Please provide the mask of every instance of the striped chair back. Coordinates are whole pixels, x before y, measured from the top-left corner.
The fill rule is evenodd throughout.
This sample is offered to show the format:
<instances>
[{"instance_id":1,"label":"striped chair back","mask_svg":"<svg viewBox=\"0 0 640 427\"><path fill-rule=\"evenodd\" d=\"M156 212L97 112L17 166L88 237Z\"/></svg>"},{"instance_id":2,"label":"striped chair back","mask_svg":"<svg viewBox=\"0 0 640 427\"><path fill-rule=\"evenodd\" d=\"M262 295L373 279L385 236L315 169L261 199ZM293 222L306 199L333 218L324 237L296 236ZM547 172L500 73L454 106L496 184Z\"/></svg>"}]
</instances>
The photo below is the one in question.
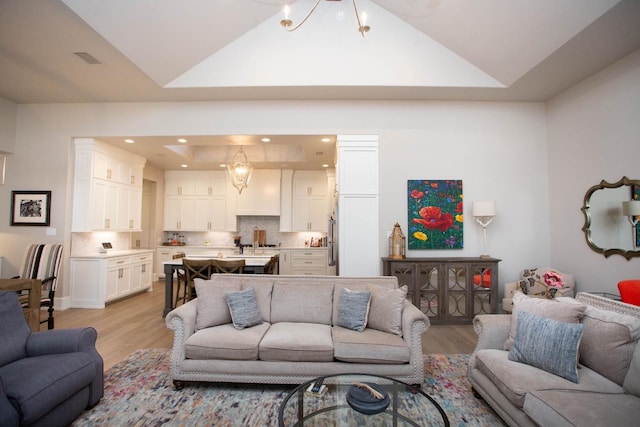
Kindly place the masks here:
<instances>
[{"instance_id":1,"label":"striped chair back","mask_svg":"<svg viewBox=\"0 0 640 427\"><path fill-rule=\"evenodd\" d=\"M39 279L43 281L43 297L50 291L56 292L57 281L63 250L63 245L59 244L32 244L26 249L22 265L20 277L27 279Z\"/></svg>"}]
</instances>

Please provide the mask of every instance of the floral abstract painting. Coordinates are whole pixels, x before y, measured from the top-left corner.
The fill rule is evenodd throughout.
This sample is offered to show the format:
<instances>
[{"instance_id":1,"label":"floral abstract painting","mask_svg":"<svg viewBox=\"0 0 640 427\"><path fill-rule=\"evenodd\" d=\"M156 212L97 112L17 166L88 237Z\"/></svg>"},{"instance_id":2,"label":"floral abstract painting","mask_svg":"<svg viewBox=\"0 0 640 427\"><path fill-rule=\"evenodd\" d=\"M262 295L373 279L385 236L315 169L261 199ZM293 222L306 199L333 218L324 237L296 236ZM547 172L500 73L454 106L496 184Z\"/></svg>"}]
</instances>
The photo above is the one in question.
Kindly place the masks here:
<instances>
[{"instance_id":1,"label":"floral abstract painting","mask_svg":"<svg viewBox=\"0 0 640 427\"><path fill-rule=\"evenodd\" d=\"M407 192L408 196L408 249L412 250L423 249L463 249L463 193L462 180L409 180Z\"/></svg>"}]
</instances>

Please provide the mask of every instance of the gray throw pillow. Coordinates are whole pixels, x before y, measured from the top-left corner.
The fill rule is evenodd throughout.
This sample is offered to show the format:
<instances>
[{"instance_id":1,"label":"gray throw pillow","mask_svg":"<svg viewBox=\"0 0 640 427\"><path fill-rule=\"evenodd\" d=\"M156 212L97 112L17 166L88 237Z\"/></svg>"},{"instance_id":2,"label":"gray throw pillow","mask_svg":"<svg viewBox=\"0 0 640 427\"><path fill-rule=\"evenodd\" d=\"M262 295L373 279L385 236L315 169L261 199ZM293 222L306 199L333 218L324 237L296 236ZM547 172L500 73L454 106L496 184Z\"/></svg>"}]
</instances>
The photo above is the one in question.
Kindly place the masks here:
<instances>
[{"instance_id":1,"label":"gray throw pillow","mask_svg":"<svg viewBox=\"0 0 640 427\"><path fill-rule=\"evenodd\" d=\"M521 311L518 315L517 331L514 343L508 355L509 360L523 363L533 366L564 378L575 383L579 382L577 368L579 344L585 325L578 323L568 323L545 318L527 312Z\"/></svg>"},{"instance_id":2,"label":"gray throw pillow","mask_svg":"<svg viewBox=\"0 0 640 427\"><path fill-rule=\"evenodd\" d=\"M338 308L338 314L337 325L342 327L360 332L364 331L366 327L368 316L371 296L371 292L367 291L352 291L344 287L340 293Z\"/></svg>"},{"instance_id":3,"label":"gray throw pillow","mask_svg":"<svg viewBox=\"0 0 640 427\"><path fill-rule=\"evenodd\" d=\"M251 287L241 291L226 293L225 296L231 315L233 326L237 329L243 329L263 323L257 304L255 289Z\"/></svg>"}]
</instances>

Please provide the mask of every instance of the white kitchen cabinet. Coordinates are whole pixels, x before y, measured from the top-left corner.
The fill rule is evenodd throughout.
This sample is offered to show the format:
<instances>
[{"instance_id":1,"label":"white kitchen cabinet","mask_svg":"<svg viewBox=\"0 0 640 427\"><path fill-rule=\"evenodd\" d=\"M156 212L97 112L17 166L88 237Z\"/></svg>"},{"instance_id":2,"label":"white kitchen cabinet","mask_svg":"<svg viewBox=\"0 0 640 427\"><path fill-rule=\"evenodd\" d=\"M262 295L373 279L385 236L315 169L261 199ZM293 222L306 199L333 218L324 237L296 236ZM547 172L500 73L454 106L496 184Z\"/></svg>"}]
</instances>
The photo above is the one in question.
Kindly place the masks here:
<instances>
[{"instance_id":1,"label":"white kitchen cabinet","mask_svg":"<svg viewBox=\"0 0 640 427\"><path fill-rule=\"evenodd\" d=\"M155 267L155 271L158 278L165 278L164 269L164 262L172 261L173 255L177 252L182 250L167 246L162 247L158 247L156 250L156 254L155 258L156 262Z\"/></svg>"},{"instance_id":2,"label":"white kitchen cabinet","mask_svg":"<svg viewBox=\"0 0 640 427\"><path fill-rule=\"evenodd\" d=\"M236 215L280 216L280 201L281 171L278 169L257 169L253 171L249 186L236 196Z\"/></svg>"},{"instance_id":3,"label":"white kitchen cabinet","mask_svg":"<svg viewBox=\"0 0 640 427\"><path fill-rule=\"evenodd\" d=\"M206 172L178 171L165 171L165 178L164 216L163 227L165 231L224 231L226 226L225 176L223 171Z\"/></svg>"},{"instance_id":4,"label":"white kitchen cabinet","mask_svg":"<svg viewBox=\"0 0 640 427\"><path fill-rule=\"evenodd\" d=\"M328 274L328 252L326 248L307 248L303 249L284 249L280 251L279 266L279 275L324 275Z\"/></svg>"},{"instance_id":5,"label":"white kitchen cabinet","mask_svg":"<svg viewBox=\"0 0 640 427\"><path fill-rule=\"evenodd\" d=\"M139 250L126 254L115 256L96 255L92 256L70 256L71 307L79 308L104 308L105 303L119 299L150 288L152 284L153 250Z\"/></svg>"},{"instance_id":6,"label":"white kitchen cabinet","mask_svg":"<svg viewBox=\"0 0 640 427\"><path fill-rule=\"evenodd\" d=\"M293 196L327 196L327 175L325 171L295 171L293 178Z\"/></svg>"},{"instance_id":7,"label":"white kitchen cabinet","mask_svg":"<svg viewBox=\"0 0 640 427\"><path fill-rule=\"evenodd\" d=\"M131 284L130 288L131 292L137 292L142 290L151 288L153 280L153 253L148 253L146 254L136 255L131 257Z\"/></svg>"},{"instance_id":8,"label":"white kitchen cabinet","mask_svg":"<svg viewBox=\"0 0 640 427\"><path fill-rule=\"evenodd\" d=\"M146 160L93 139L79 138L75 140L76 155L75 164L72 231L76 232L99 231L140 231L141 223L142 181L142 172Z\"/></svg>"},{"instance_id":9,"label":"white kitchen cabinet","mask_svg":"<svg viewBox=\"0 0 640 427\"><path fill-rule=\"evenodd\" d=\"M224 171L165 171L165 195L195 196L208 196L219 195L223 196L225 194L224 181Z\"/></svg>"},{"instance_id":10,"label":"white kitchen cabinet","mask_svg":"<svg viewBox=\"0 0 640 427\"><path fill-rule=\"evenodd\" d=\"M327 186L328 186L327 175L325 171L295 171L293 177L293 191L291 209L291 227L292 231L310 231L327 232L329 215L329 206Z\"/></svg>"}]
</instances>

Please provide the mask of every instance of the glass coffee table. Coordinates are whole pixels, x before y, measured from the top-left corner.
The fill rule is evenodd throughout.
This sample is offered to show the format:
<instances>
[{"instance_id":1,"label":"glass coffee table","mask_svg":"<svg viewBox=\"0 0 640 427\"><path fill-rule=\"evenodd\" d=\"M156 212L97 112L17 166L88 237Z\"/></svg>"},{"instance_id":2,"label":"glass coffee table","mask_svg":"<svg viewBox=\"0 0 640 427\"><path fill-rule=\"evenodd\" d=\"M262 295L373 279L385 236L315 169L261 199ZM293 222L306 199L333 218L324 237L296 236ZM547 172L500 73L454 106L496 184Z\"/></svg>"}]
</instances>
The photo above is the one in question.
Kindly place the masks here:
<instances>
[{"instance_id":1,"label":"glass coffee table","mask_svg":"<svg viewBox=\"0 0 640 427\"><path fill-rule=\"evenodd\" d=\"M280 405L278 419L280 427L307 426L325 427L330 426L440 426L450 427L449 421L444 411L434 399L419 389L400 381L388 377L364 374L342 374L320 377L326 387L322 395L312 394L308 390L316 381L316 379L303 383L291 391ZM347 399L350 389L356 383L370 384L379 390L383 390L389 398L389 405L381 412L368 415L352 408Z\"/></svg>"}]
</instances>

